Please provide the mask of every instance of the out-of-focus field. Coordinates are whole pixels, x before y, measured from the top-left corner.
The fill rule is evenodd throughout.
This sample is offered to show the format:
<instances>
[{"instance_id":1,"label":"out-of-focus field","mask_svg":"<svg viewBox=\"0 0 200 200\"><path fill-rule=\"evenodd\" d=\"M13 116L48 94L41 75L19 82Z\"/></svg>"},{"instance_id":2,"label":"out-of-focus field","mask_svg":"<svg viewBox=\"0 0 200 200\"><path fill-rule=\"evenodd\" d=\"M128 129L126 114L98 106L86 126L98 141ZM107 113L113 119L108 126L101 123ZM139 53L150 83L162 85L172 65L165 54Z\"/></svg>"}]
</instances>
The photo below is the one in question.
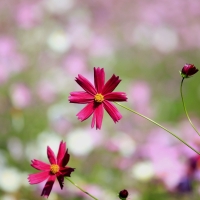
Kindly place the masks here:
<instances>
[{"instance_id":1,"label":"out-of-focus field","mask_svg":"<svg viewBox=\"0 0 200 200\"><path fill-rule=\"evenodd\" d=\"M39 200L44 199L40 195L45 183L30 186L27 180L28 174L37 172L30 165L30 159L37 159L47 162L46 149L48 144L56 152L61 139L66 141L69 152L71 156L69 166L77 169L70 175L73 181L101 200L118 200L117 193L124 188L129 190L129 200L198 200L200 193L200 159L194 152L168 133L145 120L119 107L123 117L116 125L105 112L102 129L98 131L90 128L91 118L83 122L78 121L76 115L83 105L68 103L69 92L82 90L74 80L79 73L93 82L93 67L104 67L107 81L113 73L118 75L122 80L116 91L127 92L128 102L123 104L155 120L165 126L179 136L196 149L200 151L200 139L188 122L183 109L180 96L180 87L181 77L179 73L185 63L193 63L198 69L200 65L200 0L178 0L174 1L162 0L125 0L121 1L107 0L96 1L82 0L0 0L0 200ZM183 92L189 114L196 127L200 131L200 77L198 73L193 77L184 81ZM84 194L69 182L65 181L65 187L61 191L56 181L48 200L86 200L92 199Z\"/></svg>"}]
</instances>

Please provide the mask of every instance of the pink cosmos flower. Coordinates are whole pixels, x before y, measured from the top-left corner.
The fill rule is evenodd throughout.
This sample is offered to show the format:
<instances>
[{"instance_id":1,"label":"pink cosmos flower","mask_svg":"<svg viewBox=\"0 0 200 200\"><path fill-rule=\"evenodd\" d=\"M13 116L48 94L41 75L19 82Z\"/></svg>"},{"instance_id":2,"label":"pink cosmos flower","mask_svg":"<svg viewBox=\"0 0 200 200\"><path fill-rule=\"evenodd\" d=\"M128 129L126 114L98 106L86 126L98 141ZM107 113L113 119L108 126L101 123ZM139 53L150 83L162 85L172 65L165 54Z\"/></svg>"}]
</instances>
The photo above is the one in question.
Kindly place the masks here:
<instances>
[{"instance_id":1,"label":"pink cosmos flower","mask_svg":"<svg viewBox=\"0 0 200 200\"><path fill-rule=\"evenodd\" d=\"M64 185L64 177L66 176L70 177L71 171L72 173L75 169L67 166L66 165L70 158L70 154L69 156L68 151L66 148L66 143L62 141L61 140L58 152L56 158L54 153L48 145L47 150L47 154L50 164L45 163L41 161L35 159L31 161L31 166L38 170L41 170L41 172L29 175L28 178L30 184L37 184L47 179L48 177L48 179L41 194L41 196L48 198L49 195L51 191L56 178L57 178L61 188L62 189Z\"/></svg>"},{"instance_id":2,"label":"pink cosmos flower","mask_svg":"<svg viewBox=\"0 0 200 200\"><path fill-rule=\"evenodd\" d=\"M77 115L79 120L83 121L87 119L93 114L91 126L93 128L96 122L96 129L101 129L102 122L104 110L105 109L108 113L115 123L119 121L122 117L122 116L116 107L110 102L121 101L125 101L127 100L126 93L122 92L113 92L113 91L121 81L118 76L116 76L113 74L111 78L105 83L105 73L103 68L94 68L94 87L86 78L79 74L76 78L75 81L86 91L81 91L71 92L69 98L70 103L87 104Z\"/></svg>"}]
</instances>

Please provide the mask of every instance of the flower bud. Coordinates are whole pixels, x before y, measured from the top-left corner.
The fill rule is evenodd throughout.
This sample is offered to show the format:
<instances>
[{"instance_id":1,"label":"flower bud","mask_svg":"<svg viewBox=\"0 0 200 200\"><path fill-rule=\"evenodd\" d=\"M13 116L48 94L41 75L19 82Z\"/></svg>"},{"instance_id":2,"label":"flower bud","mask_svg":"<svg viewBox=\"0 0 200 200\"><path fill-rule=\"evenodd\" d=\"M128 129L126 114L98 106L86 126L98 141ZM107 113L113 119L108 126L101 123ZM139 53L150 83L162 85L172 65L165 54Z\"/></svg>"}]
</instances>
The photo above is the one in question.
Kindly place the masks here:
<instances>
[{"instance_id":1,"label":"flower bud","mask_svg":"<svg viewBox=\"0 0 200 200\"><path fill-rule=\"evenodd\" d=\"M184 78L188 78L193 75L199 71L193 64L185 64L184 67L183 67L181 72L180 72L182 77Z\"/></svg>"},{"instance_id":2,"label":"flower bud","mask_svg":"<svg viewBox=\"0 0 200 200\"><path fill-rule=\"evenodd\" d=\"M119 194L119 198L122 200L126 200L126 199L128 196L128 191L124 189L125 190L120 191Z\"/></svg>"}]
</instances>

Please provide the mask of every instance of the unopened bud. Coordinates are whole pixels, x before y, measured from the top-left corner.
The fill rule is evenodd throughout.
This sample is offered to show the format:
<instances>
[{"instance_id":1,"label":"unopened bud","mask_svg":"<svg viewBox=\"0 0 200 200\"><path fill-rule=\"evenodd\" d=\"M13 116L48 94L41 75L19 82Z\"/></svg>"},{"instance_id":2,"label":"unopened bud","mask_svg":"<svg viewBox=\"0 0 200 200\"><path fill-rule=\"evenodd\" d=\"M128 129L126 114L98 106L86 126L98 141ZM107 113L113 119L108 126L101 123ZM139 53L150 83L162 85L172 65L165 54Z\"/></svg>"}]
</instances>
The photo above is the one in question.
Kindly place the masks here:
<instances>
[{"instance_id":1,"label":"unopened bud","mask_svg":"<svg viewBox=\"0 0 200 200\"><path fill-rule=\"evenodd\" d=\"M183 67L181 72L180 72L182 77L185 78L189 78L190 77L199 71L193 64L185 64L184 67Z\"/></svg>"},{"instance_id":2,"label":"unopened bud","mask_svg":"<svg viewBox=\"0 0 200 200\"><path fill-rule=\"evenodd\" d=\"M126 200L126 198L127 198L129 193L128 192L128 191L124 189L125 190L120 191L119 194L119 198L122 200Z\"/></svg>"}]
</instances>

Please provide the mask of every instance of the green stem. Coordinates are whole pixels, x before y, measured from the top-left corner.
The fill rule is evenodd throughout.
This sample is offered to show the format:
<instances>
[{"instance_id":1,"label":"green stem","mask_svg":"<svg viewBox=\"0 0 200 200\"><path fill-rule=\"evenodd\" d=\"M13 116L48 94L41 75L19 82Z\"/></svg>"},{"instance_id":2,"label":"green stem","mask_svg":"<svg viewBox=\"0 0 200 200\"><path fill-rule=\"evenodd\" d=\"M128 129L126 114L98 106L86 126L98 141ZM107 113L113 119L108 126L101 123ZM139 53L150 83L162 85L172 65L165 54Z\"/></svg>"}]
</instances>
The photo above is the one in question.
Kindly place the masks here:
<instances>
[{"instance_id":1,"label":"green stem","mask_svg":"<svg viewBox=\"0 0 200 200\"><path fill-rule=\"evenodd\" d=\"M86 191L80 187L70 179L67 177L65 177L66 179L79 189L83 192L91 197L96 200L98 200L98 199Z\"/></svg>"},{"instance_id":2,"label":"green stem","mask_svg":"<svg viewBox=\"0 0 200 200\"><path fill-rule=\"evenodd\" d=\"M182 92L184 77L181 82L180 90L182 102L183 104L184 110L189 121L191 125L198 135L200 136L200 134L196 128L193 124L192 121L191 121L186 108L183 96L183 92Z\"/></svg>"},{"instance_id":3,"label":"green stem","mask_svg":"<svg viewBox=\"0 0 200 200\"><path fill-rule=\"evenodd\" d=\"M169 133L180 141L191 149L195 152L200 155L200 152L199 152L192 147L176 135L163 126L149 118L129 108L117 102L115 102L116 104L129 111L140 116L141 117L148 120L149 121L163 129Z\"/></svg>"}]
</instances>

